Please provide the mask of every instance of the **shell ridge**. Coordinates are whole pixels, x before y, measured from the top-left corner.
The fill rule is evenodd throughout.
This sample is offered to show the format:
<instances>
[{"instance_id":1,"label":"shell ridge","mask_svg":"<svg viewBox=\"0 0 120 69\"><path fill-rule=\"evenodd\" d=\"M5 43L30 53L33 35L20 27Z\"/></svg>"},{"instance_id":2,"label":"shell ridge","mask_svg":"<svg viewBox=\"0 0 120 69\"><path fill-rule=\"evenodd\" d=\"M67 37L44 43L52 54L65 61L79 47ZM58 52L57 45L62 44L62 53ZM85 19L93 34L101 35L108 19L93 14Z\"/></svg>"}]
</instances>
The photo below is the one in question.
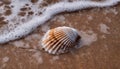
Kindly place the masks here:
<instances>
[{"instance_id":1,"label":"shell ridge","mask_svg":"<svg viewBox=\"0 0 120 69\"><path fill-rule=\"evenodd\" d=\"M56 33L56 31L53 31L53 32L53 37L56 42L53 43L48 46L53 46L47 50L50 50L48 52L53 52L51 50L54 50L55 46L57 46L62 40L60 42L60 39L64 39L64 36L59 35L61 33ZM59 34L57 35L59 36L55 36L54 34ZM57 38L55 37L59 37L60 38ZM60 37L60 36L61 36L62 37Z\"/></svg>"},{"instance_id":2,"label":"shell ridge","mask_svg":"<svg viewBox=\"0 0 120 69\"><path fill-rule=\"evenodd\" d=\"M63 41L66 41L64 40L65 38L65 37L61 39L57 44L58 46L54 47L53 51L56 52L58 50L59 50L59 45L61 47L62 44L63 46Z\"/></svg>"},{"instance_id":3,"label":"shell ridge","mask_svg":"<svg viewBox=\"0 0 120 69\"><path fill-rule=\"evenodd\" d=\"M63 41L61 40L62 41L60 46L59 44L60 47L57 47L55 51L54 49L55 52L59 51L59 48L63 48L61 47L65 45L64 44L63 42L64 42L69 39L65 39L68 37L64 38L63 37Z\"/></svg>"}]
</instances>

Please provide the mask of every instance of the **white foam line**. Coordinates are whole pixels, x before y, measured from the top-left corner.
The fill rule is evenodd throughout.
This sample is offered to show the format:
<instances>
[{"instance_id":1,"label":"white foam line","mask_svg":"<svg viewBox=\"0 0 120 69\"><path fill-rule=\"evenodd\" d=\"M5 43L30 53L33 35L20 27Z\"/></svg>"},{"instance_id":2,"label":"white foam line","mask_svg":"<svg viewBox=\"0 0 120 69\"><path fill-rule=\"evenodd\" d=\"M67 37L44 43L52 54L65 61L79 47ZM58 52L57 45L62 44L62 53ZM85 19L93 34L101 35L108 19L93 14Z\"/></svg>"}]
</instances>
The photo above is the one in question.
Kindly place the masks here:
<instances>
[{"instance_id":1,"label":"white foam line","mask_svg":"<svg viewBox=\"0 0 120 69\"><path fill-rule=\"evenodd\" d=\"M55 15L59 13L67 11L68 12L79 10L91 7L104 7L116 5L119 1L120 3L120 0L107 0L103 2L84 1L80 1L70 2L60 2L50 6L48 6L41 16L37 16L32 19L32 20L17 27L13 30L12 30L7 34L1 34L0 37L0 44L8 42L12 40L18 39L28 34L35 29L40 25L44 23Z\"/></svg>"}]
</instances>

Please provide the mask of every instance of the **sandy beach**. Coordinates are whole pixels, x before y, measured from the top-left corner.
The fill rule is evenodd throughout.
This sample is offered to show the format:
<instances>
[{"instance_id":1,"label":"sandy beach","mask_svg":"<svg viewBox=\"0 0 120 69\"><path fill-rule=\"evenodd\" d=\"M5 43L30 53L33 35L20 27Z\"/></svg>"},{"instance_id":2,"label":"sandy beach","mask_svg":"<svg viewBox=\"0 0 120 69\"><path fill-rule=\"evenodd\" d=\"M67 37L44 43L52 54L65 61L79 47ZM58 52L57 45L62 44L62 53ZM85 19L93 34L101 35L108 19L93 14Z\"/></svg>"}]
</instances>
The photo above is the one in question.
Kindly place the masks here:
<instances>
[{"instance_id":1,"label":"sandy beach","mask_svg":"<svg viewBox=\"0 0 120 69\"><path fill-rule=\"evenodd\" d=\"M44 24L40 26L31 33L28 35L20 39L16 40L3 44L0 45L0 69L120 69L120 2L119 4L112 7L102 8L91 8L78 11L74 12L68 12L70 13L64 12L66 13L61 13L57 15L50 20L48 21ZM82 35L84 42L84 43L83 47L73 50L68 53L63 54L59 55L53 55L49 54L43 50L41 48L41 39L48 30L54 28L58 27L61 26L65 26L72 27L78 30L78 32ZM8 16L12 14L13 14L10 9L9 4L12 3L8 1L10 0L2 0L4 1L0 1L0 7L4 5L5 5L7 9L4 13L5 14L0 14L0 27L2 27L8 23L4 21L5 17L4 19L3 15ZM22 8L18 15L19 16L28 16L25 14L32 15L36 12L33 12L27 8ZM48 1L50 0L45 0L42 7L47 5L57 3L55 2L59 2L55 0ZM37 2L37 0L31 0L32 3L36 4Z\"/></svg>"}]
</instances>

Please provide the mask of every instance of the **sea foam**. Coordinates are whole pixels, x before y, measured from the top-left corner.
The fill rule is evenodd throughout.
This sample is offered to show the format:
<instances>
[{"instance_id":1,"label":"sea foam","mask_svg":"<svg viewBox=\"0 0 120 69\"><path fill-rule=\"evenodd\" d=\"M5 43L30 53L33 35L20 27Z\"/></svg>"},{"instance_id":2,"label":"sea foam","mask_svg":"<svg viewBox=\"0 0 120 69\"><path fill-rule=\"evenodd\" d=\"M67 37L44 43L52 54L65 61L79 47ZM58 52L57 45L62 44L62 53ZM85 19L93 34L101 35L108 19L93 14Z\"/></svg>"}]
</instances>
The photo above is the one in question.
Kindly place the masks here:
<instances>
[{"instance_id":1,"label":"sea foam","mask_svg":"<svg viewBox=\"0 0 120 69\"><path fill-rule=\"evenodd\" d=\"M120 0L107 0L102 2L86 1L77 1L69 2L63 1L65 2L59 2L55 4L52 5L48 5L50 6L44 8L44 10L42 10L42 14L40 15L34 15L32 19L15 27L11 30L4 33L1 33L0 36L0 44L8 42L12 40L18 39L22 37L27 35L34 30L39 26L42 24L43 24L50 19L55 15L62 12L71 12L87 8L96 7L106 7L116 5L119 1L120 3ZM13 16L19 11L15 11L13 12L17 12L11 16Z\"/></svg>"}]
</instances>

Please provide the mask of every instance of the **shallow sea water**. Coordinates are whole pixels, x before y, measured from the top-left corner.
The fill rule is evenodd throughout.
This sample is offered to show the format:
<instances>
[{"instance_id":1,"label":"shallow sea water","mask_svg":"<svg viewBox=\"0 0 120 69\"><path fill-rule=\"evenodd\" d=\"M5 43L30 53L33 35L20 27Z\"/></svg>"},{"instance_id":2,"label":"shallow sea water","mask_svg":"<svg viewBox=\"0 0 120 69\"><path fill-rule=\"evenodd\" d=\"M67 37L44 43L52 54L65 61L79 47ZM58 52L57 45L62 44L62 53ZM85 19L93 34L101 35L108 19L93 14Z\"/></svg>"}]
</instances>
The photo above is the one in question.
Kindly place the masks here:
<instances>
[{"instance_id":1,"label":"shallow sea water","mask_svg":"<svg viewBox=\"0 0 120 69\"><path fill-rule=\"evenodd\" d=\"M0 69L41 69L39 68L46 69L74 69L119 69L120 59L120 43L120 26L119 28L120 19L119 21L120 15L120 4L117 5L113 7L103 8L92 8L70 13L62 13L55 16L55 17L48 21L44 24L40 26L27 36L20 39L3 44L0 45ZM34 0L11 0L14 2L10 2L10 0L4 0L0 2L0 33L2 33L5 29L7 33L8 32L20 24L22 24L30 20L30 19L40 15L43 10L43 7L54 3L59 1L55 0L50 0L52 1L46 0L38 0L40 1ZM83 38L82 39L81 45L82 47L65 54L59 55L51 55L41 50L41 39L47 30L51 29L52 28L58 27L60 26L67 26L72 27L78 30L80 34Z\"/></svg>"}]
</instances>

